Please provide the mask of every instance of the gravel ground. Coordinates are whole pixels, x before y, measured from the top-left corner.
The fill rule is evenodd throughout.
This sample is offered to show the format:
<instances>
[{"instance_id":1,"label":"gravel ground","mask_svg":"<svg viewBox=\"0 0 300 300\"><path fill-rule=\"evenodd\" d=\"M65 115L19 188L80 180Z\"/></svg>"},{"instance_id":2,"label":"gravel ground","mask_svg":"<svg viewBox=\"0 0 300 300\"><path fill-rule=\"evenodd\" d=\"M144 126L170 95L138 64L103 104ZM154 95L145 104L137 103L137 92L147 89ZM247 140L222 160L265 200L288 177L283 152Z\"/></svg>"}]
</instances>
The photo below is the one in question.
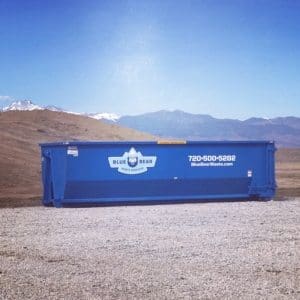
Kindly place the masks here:
<instances>
[{"instance_id":1,"label":"gravel ground","mask_svg":"<svg viewBox=\"0 0 300 300\"><path fill-rule=\"evenodd\" d=\"M280 299L300 299L300 199L285 201L217 203L183 204L173 205L73 208L60 209L39 207L4 208L0 210L0 299L170 299L217 299L232 298L255 299L259 298Z\"/></svg>"}]
</instances>

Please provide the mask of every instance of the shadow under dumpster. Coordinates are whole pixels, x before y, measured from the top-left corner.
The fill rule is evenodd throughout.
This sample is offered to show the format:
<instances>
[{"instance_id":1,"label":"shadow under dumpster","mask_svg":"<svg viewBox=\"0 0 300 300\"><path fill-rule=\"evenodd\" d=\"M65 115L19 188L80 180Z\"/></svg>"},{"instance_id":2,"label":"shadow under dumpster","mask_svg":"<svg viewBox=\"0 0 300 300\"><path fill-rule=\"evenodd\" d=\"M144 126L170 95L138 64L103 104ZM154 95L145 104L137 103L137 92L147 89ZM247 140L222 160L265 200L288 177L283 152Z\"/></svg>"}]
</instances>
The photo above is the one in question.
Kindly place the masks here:
<instances>
[{"instance_id":1,"label":"shadow under dumpster","mask_svg":"<svg viewBox=\"0 0 300 300\"><path fill-rule=\"evenodd\" d=\"M97 202L64 204L62 208L82 208L105 207L110 207L123 206L121 207L130 206L148 206L163 205L186 204L199 204L216 203L220 203L249 202L267 202L272 200L277 201L285 201L292 200L296 197L286 197L279 195L272 199L251 198L253 199L246 198L244 199L203 199L199 200L195 199L185 200L161 201L157 200L153 201L121 201L102 203ZM22 199L18 198L0 198L0 209L7 208L33 207L44 206L40 196L36 196L34 197L26 198ZM54 207L52 204L47 207Z\"/></svg>"},{"instance_id":2,"label":"shadow under dumpster","mask_svg":"<svg viewBox=\"0 0 300 300\"><path fill-rule=\"evenodd\" d=\"M175 200L169 201L171 200L139 201L124 201L104 202L100 203L95 201L96 202L84 203L85 202L77 203L69 203L63 204L63 208L67 208L96 207L110 207L123 206L121 207L128 206L150 206L163 205L186 204L196 204L219 203L224 203L229 202L227 203L240 202L250 202L248 201L257 202L265 202L273 199L264 199L254 198L250 200L246 198L244 199L199 199Z\"/></svg>"}]
</instances>

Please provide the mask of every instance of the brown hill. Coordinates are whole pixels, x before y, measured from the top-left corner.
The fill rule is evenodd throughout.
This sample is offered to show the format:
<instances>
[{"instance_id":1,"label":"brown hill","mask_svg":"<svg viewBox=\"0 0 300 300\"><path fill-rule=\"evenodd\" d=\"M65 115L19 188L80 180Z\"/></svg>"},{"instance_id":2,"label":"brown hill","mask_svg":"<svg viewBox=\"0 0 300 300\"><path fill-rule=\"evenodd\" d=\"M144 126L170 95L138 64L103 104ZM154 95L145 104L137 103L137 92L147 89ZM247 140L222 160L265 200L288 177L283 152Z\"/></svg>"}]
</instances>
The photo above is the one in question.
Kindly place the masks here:
<instances>
[{"instance_id":1,"label":"brown hill","mask_svg":"<svg viewBox=\"0 0 300 300\"><path fill-rule=\"evenodd\" d=\"M46 110L40 111L12 111L0 113L0 191L0 201L8 198L23 199L41 196L40 171L40 152L38 144L42 142L73 140L152 140L156 138L151 135L142 133L132 129L123 128L117 125L109 124L96 120L87 117L74 115L61 112L55 112Z\"/></svg>"},{"instance_id":2,"label":"brown hill","mask_svg":"<svg viewBox=\"0 0 300 300\"><path fill-rule=\"evenodd\" d=\"M291 149L279 149L276 153L276 174L277 184L279 188L277 194L280 196L300 196L300 148L295 148Z\"/></svg>"}]
</instances>

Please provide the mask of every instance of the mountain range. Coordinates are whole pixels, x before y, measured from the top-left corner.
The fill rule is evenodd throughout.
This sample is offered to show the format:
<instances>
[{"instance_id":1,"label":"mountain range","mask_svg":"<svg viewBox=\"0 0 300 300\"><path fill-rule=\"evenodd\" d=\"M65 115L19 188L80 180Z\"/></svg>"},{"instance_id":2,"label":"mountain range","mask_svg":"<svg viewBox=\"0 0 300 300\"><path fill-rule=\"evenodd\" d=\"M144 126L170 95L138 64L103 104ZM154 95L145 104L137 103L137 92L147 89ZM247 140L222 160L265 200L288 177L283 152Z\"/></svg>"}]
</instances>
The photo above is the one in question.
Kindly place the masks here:
<instances>
[{"instance_id":1,"label":"mountain range","mask_svg":"<svg viewBox=\"0 0 300 300\"><path fill-rule=\"evenodd\" d=\"M275 140L278 147L300 147L300 118L291 116L268 119L254 117L243 121L235 119L220 119L204 114L193 114L178 110L172 111L168 111L164 110L132 116L119 116L113 113L78 113L70 112L54 106L48 106L42 107L35 104L28 100L14 102L10 105L2 110L3 112L14 110L41 110L45 109L55 111L61 111L73 114L81 115L111 123L112 122L116 124L152 134L153 135L164 138L172 138L190 140Z\"/></svg>"},{"instance_id":2,"label":"mountain range","mask_svg":"<svg viewBox=\"0 0 300 300\"><path fill-rule=\"evenodd\" d=\"M300 118L294 117L280 117L271 119L257 118L251 118L243 121L232 119L218 119L209 115L199 114L192 114L177 110L175 111L163 111L165 110L136 116L124 116L119 118L117 123L123 126L136 129L140 131L147 132L157 136L168 138L176 138L190 140L275 140L278 147L300 147Z\"/></svg>"},{"instance_id":3,"label":"mountain range","mask_svg":"<svg viewBox=\"0 0 300 300\"><path fill-rule=\"evenodd\" d=\"M78 115L89 116L87 117L93 118L99 120L103 119L109 121L116 122L119 118L119 116L113 113L80 113L76 112L68 111L56 106L52 105L44 106L40 106L35 104L30 100L17 100L19 101L14 101L9 105L1 109L0 111L4 112L11 111L22 111L43 110L48 110L52 111L63 112Z\"/></svg>"}]
</instances>

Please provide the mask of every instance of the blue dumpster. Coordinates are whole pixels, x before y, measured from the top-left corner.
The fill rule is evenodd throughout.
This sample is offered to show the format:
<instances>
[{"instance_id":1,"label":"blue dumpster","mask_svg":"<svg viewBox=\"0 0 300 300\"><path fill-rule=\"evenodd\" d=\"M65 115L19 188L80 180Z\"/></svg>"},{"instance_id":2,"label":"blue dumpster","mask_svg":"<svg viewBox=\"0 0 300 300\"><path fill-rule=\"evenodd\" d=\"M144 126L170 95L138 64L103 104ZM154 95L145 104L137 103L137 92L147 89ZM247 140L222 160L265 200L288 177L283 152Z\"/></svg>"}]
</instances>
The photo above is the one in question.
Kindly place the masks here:
<instances>
[{"instance_id":1,"label":"blue dumpster","mask_svg":"<svg viewBox=\"0 0 300 300\"><path fill-rule=\"evenodd\" d=\"M43 205L65 206L86 204L90 205L99 204L134 203L159 201L164 202L189 201L201 201L223 199L270 199L274 196L276 187L275 179L274 160L275 147L274 142L266 141L195 141L173 142L168 141L148 142L131 141L127 142L106 142L69 142L47 143L41 144L43 192Z\"/></svg>"}]
</instances>

